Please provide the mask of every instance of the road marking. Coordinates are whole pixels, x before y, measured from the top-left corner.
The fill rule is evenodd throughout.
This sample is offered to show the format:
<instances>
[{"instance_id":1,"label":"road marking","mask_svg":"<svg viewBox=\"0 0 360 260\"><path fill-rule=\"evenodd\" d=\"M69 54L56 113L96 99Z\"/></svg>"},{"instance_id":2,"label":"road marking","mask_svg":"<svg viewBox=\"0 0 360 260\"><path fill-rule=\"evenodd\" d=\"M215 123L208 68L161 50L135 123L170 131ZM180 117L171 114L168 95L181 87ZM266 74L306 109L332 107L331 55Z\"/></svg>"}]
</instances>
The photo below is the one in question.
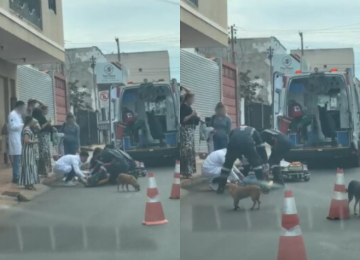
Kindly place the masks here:
<instances>
[{"instance_id":1,"label":"road marking","mask_svg":"<svg viewBox=\"0 0 360 260\"><path fill-rule=\"evenodd\" d=\"M214 209L215 217L217 225L218 230L221 230L221 224L219 212L218 207L214 206L213 209Z\"/></svg>"},{"instance_id":2,"label":"road marking","mask_svg":"<svg viewBox=\"0 0 360 260\"><path fill-rule=\"evenodd\" d=\"M55 252L56 248L56 242L54 233L54 229L53 226L50 226L49 228L50 240L52 248L52 250L54 250Z\"/></svg>"},{"instance_id":3,"label":"road marking","mask_svg":"<svg viewBox=\"0 0 360 260\"><path fill-rule=\"evenodd\" d=\"M116 241L117 249L120 249L120 232L119 227L116 227L115 229Z\"/></svg>"},{"instance_id":4,"label":"road marking","mask_svg":"<svg viewBox=\"0 0 360 260\"><path fill-rule=\"evenodd\" d=\"M313 218L312 207L308 207L308 215L309 227L311 231L313 228Z\"/></svg>"},{"instance_id":5,"label":"road marking","mask_svg":"<svg viewBox=\"0 0 360 260\"><path fill-rule=\"evenodd\" d=\"M346 223L342 220L340 220L340 229L343 230L344 230L344 226L345 224L343 223Z\"/></svg>"},{"instance_id":6,"label":"road marking","mask_svg":"<svg viewBox=\"0 0 360 260\"><path fill-rule=\"evenodd\" d=\"M88 244L87 238L87 234L86 227L84 226L82 226L83 240L83 245L85 250L87 250Z\"/></svg>"},{"instance_id":7,"label":"road marking","mask_svg":"<svg viewBox=\"0 0 360 260\"><path fill-rule=\"evenodd\" d=\"M24 249L23 238L21 228L18 226L16 226L17 235L19 243L19 249L22 253Z\"/></svg>"},{"instance_id":8,"label":"road marking","mask_svg":"<svg viewBox=\"0 0 360 260\"><path fill-rule=\"evenodd\" d=\"M250 214L248 210L246 210L245 213L246 218L249 231L252 227L252 224Z\"/></svg>"},{"instance_id":9,"label":"road marking","mask_svg":"<svg viewBox=\"0 0 360 260\"><path fill-rule=\"evenodd\" d=\"M276 212L276 217L277 215L276 220L276 224L279 225L277 226L281 228L282 226L282 222L281 224L282 220L282 215L281 210L278 206L275 210Z\"/></svg>"}]
</instances>

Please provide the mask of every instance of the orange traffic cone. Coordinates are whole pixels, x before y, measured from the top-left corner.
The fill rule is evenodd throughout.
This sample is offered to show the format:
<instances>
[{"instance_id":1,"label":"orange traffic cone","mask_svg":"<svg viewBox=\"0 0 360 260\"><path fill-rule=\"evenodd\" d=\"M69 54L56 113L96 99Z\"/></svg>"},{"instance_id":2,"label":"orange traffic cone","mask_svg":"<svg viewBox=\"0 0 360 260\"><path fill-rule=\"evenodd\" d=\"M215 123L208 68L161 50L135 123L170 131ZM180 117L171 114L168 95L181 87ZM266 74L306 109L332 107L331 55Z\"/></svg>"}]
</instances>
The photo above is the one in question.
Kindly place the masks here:
<instances>
[{"instance_id":1,"label":"orange traffic cone","mask_svg":"<svg viewBox=\"0 0 360 260\"><path fill-rule=\"evenodd\" d=\"M176 161L174 177L174 181L172 185L171 196L170 194L170 199L180 199L180 162L178 161Z\"/></svg>"},{"instance_id":2,"label":"orange traffic cone","mask_svg":"<svg viewBox=\"0 0 360 260\"><path fill-rule=\"evenodd\" d=\"M279 242L278 256L278 260L307 260L307 256L303 239L301 230L299 224L299 218L297 212L295 201L291 190L286 190L284 198L284 207L283 211L282 220L283 233L280 237Z\"/></svg>"},{"instance_id":3,"label":"orange traffic cone","mask_svg":"<svg viewBox=\"0 0 360 260\"><path fill-rule=\"evenodd\" d=\"M282 218L282 227L285 229L290 229L294 227L299 225L299 218L297 212L295 201L293 196L293 192L291 190L287 190L286 192L285 190L284 201L284 206Z\"/></svg>"},{"instance_id":4,"label":"orange traffic cone","mask_svg":"<svg viewBox=\"0 0 360 260\"><path fill-rule=\"evenodd\" d=\"M284 229L283 233L280 237L279 241L278 260L308 260L307 256L300 226L296 226L289 230Z\"/></svg>"},{"instance_id":5,"label":"orange traffic cone","mask_svg":"<svg viewBox=\"0 0 360 260\"><path fill-rule=\"evenodd\" d=\"M149 173L148 176L148 185L147 194L148 200L146 204L145 215L145 219L143 222L144 225L159 225L168 223L168 222L165 218L165 217L161 202L160 203L159 195L155 178L153 173Z\"/></svg>"},{"instance_id":6,"label":"orange traffic cone","mask_svg":"<svg viewBox=\"0 0 360 260\"><path fill-rule=\"evenodd\" d=\"M348 201L346 188L345 183L344 173L342 169L337 169L336 180L334 188L333 200L332 198L329 213L327 219L334 220L341 220L348 219L350 215L350 211Z\"/></svg>"}]
</instances>

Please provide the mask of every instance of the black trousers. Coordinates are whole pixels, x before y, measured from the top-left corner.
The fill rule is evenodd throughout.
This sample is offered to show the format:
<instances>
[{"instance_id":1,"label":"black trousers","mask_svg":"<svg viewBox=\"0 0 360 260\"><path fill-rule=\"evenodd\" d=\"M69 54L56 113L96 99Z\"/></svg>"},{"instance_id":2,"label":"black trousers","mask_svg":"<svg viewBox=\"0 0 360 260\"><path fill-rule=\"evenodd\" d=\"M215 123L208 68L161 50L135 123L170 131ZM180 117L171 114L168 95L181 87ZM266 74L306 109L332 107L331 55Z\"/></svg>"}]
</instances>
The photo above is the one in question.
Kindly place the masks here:
<instances>
[{"instance_id":1,"label":"black trousers","mask_svg":"<svg viewBox=\"0 0 360 260\"><path fill-rule=\"evenodd\" d=\"M262 168L262 161L259 155L256 150L255 144L250 142L248 143L241 143L233 142L228 144L227 152L225 158L225 162L223 166L223 170L225 168L230 170L228 174L229 174L236 160L237 159L241 160L244 156L248 161L250 165L254 171L256 176L258 180L263 180L264 176Z\"/></svg>"},{"instance_id":2,"label":"black trousers","mask_svg":"<svg viewBox=\"0 0 360 260\"><path fill-rule=\"evenodd\" d=\"M76 174L73 167L72 167L71 171L68 173L66 177L65 182L68 182L72 180L76 175Z\"/></svg>"}]
</instances>

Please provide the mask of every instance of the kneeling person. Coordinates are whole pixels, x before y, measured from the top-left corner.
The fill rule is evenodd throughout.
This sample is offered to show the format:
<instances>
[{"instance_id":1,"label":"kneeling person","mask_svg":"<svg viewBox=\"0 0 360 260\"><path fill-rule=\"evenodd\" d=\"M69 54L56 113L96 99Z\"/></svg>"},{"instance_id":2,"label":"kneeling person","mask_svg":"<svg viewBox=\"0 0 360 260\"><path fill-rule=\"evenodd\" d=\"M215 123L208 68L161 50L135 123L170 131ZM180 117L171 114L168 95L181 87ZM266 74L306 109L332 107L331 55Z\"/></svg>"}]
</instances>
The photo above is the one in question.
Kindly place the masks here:
<instances>
[{"instance_id":1,"label":"kneeling person","mask_svg":"<svg viewBox=\"0 0 360 260\"><path fill-rule=\"evenodd\" d=\"M210 188L216 191L217 191L218 187L218 183L213 182L215 179L220 176L222 167L225 161L225 157L227 150L228 149L222 149L210 153L205 160L202 167L202 175L206 178L210 179L210 185L209 183ZM228 178L229 181L237 182L241 181L240 180L237 174L241 175L240 171L237 170L236 167L233 167Z\"/></svg>"},{"instance_id":2,"label":"kneeling person","mask_svg":"<svg viewBox=\"0 0 360 260\"><path fill-rule=\"evenodd\" d=\"M56 162L54 166L54 172L57 174L62 174L66 176L65 182L65 186L75 186L75 185L72 181L75 176L79 177L80 182L81 182L86 185L86 176L80 169L83 163L87 162L89 156L88 152L83 151L78 155L67 155L63 156L57 161Z\"/></svg>"},{"instance_id":3,"label":"kneeling person","mask_svg":"<svg viewBox=\"0 0 360 260\"><path fill-rule=\"evenodd\" d=\"M272 175L273 173L275 183L283 186L284 184L283 178L281 173L280 164L281 160L285 158L284 157L290 150L292 146L292 143L288 136L276 130L267 129L261 132L261 136L262 140L271 146L271 154L269 159L269 163L272 170Z\"/></svg>"},{"instance_id":4,"label":"kneeling person","mask_svg":"<svg viewBox=\"0 0 360 260\"><path fill-rule=\"evenodd\" d=\"M258 180L260 184L264 179L263 168L262 164L264 164L264 168L268 170L268 161L267 154L265 149L265 145L262 140L259 132L255 128L248 126L241 126L238 128L236 128L231 131L228 145L224 163L222 168L220 177L216 178L215 182L219 184L218 193L223 193L226 185L227 179L233 167L235 161L244 157L248 160L251 166L254 171L256 176L250 176L254 183L258 183Z\"/></svg>"}]
</instances>

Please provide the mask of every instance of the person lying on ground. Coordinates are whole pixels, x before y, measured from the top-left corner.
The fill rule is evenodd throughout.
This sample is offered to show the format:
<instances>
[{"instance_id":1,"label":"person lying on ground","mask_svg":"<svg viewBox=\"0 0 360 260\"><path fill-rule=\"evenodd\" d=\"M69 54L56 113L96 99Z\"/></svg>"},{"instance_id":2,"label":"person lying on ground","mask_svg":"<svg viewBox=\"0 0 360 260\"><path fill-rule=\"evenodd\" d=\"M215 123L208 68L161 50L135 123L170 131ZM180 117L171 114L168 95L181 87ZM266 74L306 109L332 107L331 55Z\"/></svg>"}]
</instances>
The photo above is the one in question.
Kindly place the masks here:
<instances>
[{"instance_id":1,"label":"person lying on ground","mask_svg":"<svg viewBox=\"0 0 360 260\"><path fill-rule=\"evenodd\" d=\"M65 186L75 186L76 184L72 181L76 175L78 177L80 182L86 185L87 182L85 173L80 170L81 165L85 163L86 163L89 157L89 153L85 151L81 151L80 155L67 155L63 156L57 161L56 162L54 166L54 172L57 174L61 174L66 176L65 182Z\"/></svg>"}]
</instances>

